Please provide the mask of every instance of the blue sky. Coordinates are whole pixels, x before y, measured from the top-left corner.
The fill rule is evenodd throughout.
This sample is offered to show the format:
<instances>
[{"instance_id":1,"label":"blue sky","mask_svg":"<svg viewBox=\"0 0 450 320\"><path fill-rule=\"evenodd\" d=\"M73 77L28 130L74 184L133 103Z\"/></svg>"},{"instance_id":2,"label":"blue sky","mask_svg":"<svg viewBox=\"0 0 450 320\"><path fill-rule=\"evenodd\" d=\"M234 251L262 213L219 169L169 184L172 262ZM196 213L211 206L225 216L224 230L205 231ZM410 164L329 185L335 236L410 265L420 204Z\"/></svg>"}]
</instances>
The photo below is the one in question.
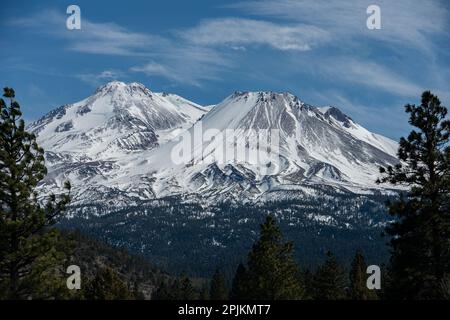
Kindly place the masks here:
<instances>
[{"instance_id":1,"label":"blue sky","mask_svg":"<svg viewBox=\"0 0 450 320\"><path fill-rule=\"evenodd\" d=\"M448 1L415 1L411 0L385 1L264 0L260 1L78 1L16 1L4 1L0 15L0 86L12 86L28 120L36 119L55 107L80 100L91 94L97 86L112 80L140 81L153 91L173 92L201 104L216 104L236 90L245 91L267 90L292 92L305 102L318 106L335 105L367 128L395 139L409 131L402 105L409 103L418 103L421 92L427 88L437 93L446 106L450 105L450 11ZM66 30L66 9L71 3L81 7L81 30ZM367 6L377 4L381 10L381 30L369 30L366 26Z\"/></svg>"}]
</instances>

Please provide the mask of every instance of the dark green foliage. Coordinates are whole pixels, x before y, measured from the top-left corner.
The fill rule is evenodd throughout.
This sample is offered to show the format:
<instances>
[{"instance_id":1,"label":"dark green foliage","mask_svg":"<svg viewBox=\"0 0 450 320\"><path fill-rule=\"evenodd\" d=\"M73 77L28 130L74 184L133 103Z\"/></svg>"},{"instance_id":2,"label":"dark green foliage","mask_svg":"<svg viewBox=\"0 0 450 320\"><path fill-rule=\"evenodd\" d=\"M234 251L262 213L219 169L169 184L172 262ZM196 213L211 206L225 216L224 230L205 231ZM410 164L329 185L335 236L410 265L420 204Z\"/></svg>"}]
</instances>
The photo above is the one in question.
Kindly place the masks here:
<instances>
[{"instance_id":1,"label":"dark green foliage","mask_svg":"<svg viewBox=\"0 0 450 320\"><path fill-rule=\"evenodd\" d=\"M152 300L194 300L198 298L198 294L191 281L186 275L177 278L173 281L169 279L166 281L162 281L155 292L152 296Z\"/></svg>"},{"instance_id":2,"label":"dark green foliage","mask_svg":"<svg viewBox=\"0 0 450 320\"><path fill-rule=\"evenodd\" d=\"M175 286L176 295L176 299L179 300L192 300L197 299L197 293L195 289L192 284L191 280L186 276L184 276L179 280L174 281L177 283L178 281L178 285Z\"/></svg>"},{"instance_id":3,"label":"dark green foliage","mask_svg":"<svg viewBox=\"0 0 450 320\"><path fill-rule=\"evenodd\" d=\"M312 269L323 261L322 254L324 246L334 252L348 267L357 249L362 247L367 258L378 263L388 262L389 252L385 245L386 239L380 236L382 229L379 225L388 219L385 204L387 196L369 195L358 196L335 193L329 189L325 191L317 190L318 197L311 196L298 200L262 203L257 206L221 203L213 204L207 210L212 214L205 214L205 208L200 204L184 201L177 197L145 201L133 208L108 208L98 205L70 208L74 218L64 220L59 224L65 228L78 228L82 232L114 246L119 243L130 252L143 255L146 259L173 274L178 274L184 271L192 277L202 277L214 273L216 267L220 266L227 279L232 279L238 264L244 260L257 238L261 221L269 214L276 212L277 220L286 239L293 241L296 248L294 257L299 264ZM310 218L320 215L330 217L330 222L326 223ZM216 245L212 242L213 238L222 245ZM144 243L146 250L141 250ZM130 228L137 231L129 232Z\"/></svg>"},{"instance_id":4,"label":"dark green foliage","mask_svg":"<svg viewBox=\"0 0 450 320\"><path fill-rule=\"evenodd\" d=\"M230 300L240 300L245 299L248 295L247 290L246 292L247 280L247 272L245 266L241 263L240 262L237 268L232 282L232 286L229 297Z\"/></svg>"},{"instance_id":5,"label":"dark green foliage","mask_svg":"<svg viewBox=\"0 0 450 320\"><path fill-rule=\"evenodd\" d=\"M132 299L135 300L145 300L146 298L140 287L140 286L139 282L135 280L133 284L132 290L131 291Z\"/></svg>"},{"instance_id":6,"label":"dark green foliage","mask_svg":"<svg viewBox=\"0 0 450 320\"><path fill-rule=\"evenodd\" d=\"M82 274L82 288L81 292L75 292L74 298L83 299L85 298L83 294L85 285L91 281L98 275L100 271L106 268L112 269L118 274L120 278L132 292L134 300L149 299L155 287L163 280L169 278L167 274L158 269L142 258L131 254L125 250L109 246L86 236L78 232L74 232L68 233L63 231L63 242L69 242L72 249L70 253L68 264L74 264L80 267Z\"/></svg>"},{"instance_id":7,"label":"dark green foliage","mask_svg":"<svg viewBox=\"0 0 450 320\"><path fill-rule=\"evenodd\" d=\"M224 274L218 270L217 269L213 276L211 281L210 294L210 299L213 300L226 300L228 297L228 292L226 284L226 280Z\"/></svg>"},{"instance_id":8,"label":"dark green foliage","mask_svg":"<svg viewBox=\"0 0 450 320\"><path fill-rule=\"evenodd\" d=\"M206 284L204 284L201 289L199 295L199 300L208 300L210 299L208 287Z\"/></svg>"},{"instance_id":9,"label":"dark green foliage","mask_svg":"<svg viewBox=\"0 0 450 320\"><path fill-rule=\"evenodd\" d=\"M100 269L92 281L89 282L85 291L85 295L86 299L91 300L128 300L133 298L133 294L129 290L127 286L113 269L107 267Z\"/></svg>"},{"instance_id":10,"label":"dark green foliage","mask_svg":"<svg viewBox=\"0 0 450 320\"><path fill-rule=\"evenodd\" d=\"M284 242L281 232L274 217L269 215L261 226L260 234L260 238L254 245L248 256L246 276L243 286L246 297L239 297L240 298L268 300L274 300L301 299L304 293L300 278L300 272L298 267L293 258L293 244L290 242Z\"/></svg>"},{"instance_id":11,"label":"dark green foliage","mask_svg":"<svg viewBox=\"0 0 450 320\"><path fill-rule=\"evenodd\" d=\"M58 233L54 230L49 229L62 214L69 200L69 194L64 194L57 196L51 195L43 205L37 201L36 186L44 177L46 173L46 168L44 164L44 151L37 145L35 136L25 130L25 122L20 118L22 114L18 102L14 100L15 94L12 88L4 88L4 97L9 100L9 104L0 98L0 297L10 299L49 298L58 296L63 282L59 279L55 278L64 261L64 253L56 251L58 239ZM67 181L64 187L70 191L70 185Z\"/></svg>"},{"instance_id":12,"label":"dark green foliage","mask_svg":"<svg viewBox=\"0 0 450 320\"><path fill-rule=\"evenodd\" d=\"M450 122L447 117L447 109L442 105L437 97L427 91L422 94L422 100L419 106L409 104L405 106L406 112L410 114L409 123L415 128L406 139L401 137L398 153L398 157L404 162L393 167L381 168L380 172L384 175L378 182L387 182L398 185L404 185L410 188L409 192L398 200L389 204L389 213L397 220L387 228L387 233L392 236L391 244L392 254L389 270L389 287L385 293L389 298L400 299L438 299L448 295L448 283L450 279L450 161L450 148L449 144Z\"/></svg>"},{"instance_id":13,"label":"dark green foliage","mask_svg":"<svg viewBox=\"0 0 450 320\"><path fill-rule=\"evenodd\" d=\"M314 295L315 284L314 283L314 274L308 269L306 269L306 270L302 272L302 278L303 284L305 288L305 294L304 299L313 299Z\"/></svg>"},{"instance_id":14,"label":"dark green foliage","mask_svg":"<svg viewBox=\"0 0 450 320\"><path fill-rule=\"evenodd\" d=\"M368 274L366 273L367 269L367 265L364 258L362 251L358 250L356 254L352 263L350 272L349 277L350 282L349 291L349 298L355 300L372 300L377 299L376 291L367 289L367 283Z\"/></svg>"},{"instance_id":15,"label":"dark green foliage","mask_svg":"<svg viewBox=\"0 0 450 320\"><path fill-rule=\"evenodd\" d=\"M174 299L172 295L171 289L166 281L163 280L158 286L154 293L152 294L151 299L154 300L172 300Z\"/></svg>"},{"instance_id":16,"label":"dark green foliage","mask_svg":"<svg viewBox=\"0 0 450 320\"><path fill-rule=\"evenodd\" d=\"M89 295L92 298L100 299L129 298L128 286L134 282L142 282L148 294L152 287L148 283L156 280L150 276L156 276L157 272L148 272L146 268L147 263L138 262L123 251L107 247L88 240L77 234L67 235L50 228L63 213L69 200L69 194L51 195L44 203L38 202L35 188L46 173L43 150L37 145L35 136L25 130L24 121L20 119L21 115L19 104L14 100L14 91L6 87L4 97L9 99L9 106L0 98L0 298L13 299L82 299ZM74 263L82 268L82 290L67 290L65 267ZM141 291L136 285L134 295L142 297ZM65 188L70 191L70 185L67 181ZM119 278L124 275L127 285Z\"/></svg>"},{"instance_id":17,"label":"dark green foliage","mask_svg":"<svg viewBox=\"0 0 450 320\"><path fill-rule=\"evenodd\" d=\"M335 257L329 250L327 253L327 258L324 264L318 268L314 276L313 298L319 300L337 300L346 298L346 282L345 273L344 269L340 266Z\"/></svg>"}]
</instances>

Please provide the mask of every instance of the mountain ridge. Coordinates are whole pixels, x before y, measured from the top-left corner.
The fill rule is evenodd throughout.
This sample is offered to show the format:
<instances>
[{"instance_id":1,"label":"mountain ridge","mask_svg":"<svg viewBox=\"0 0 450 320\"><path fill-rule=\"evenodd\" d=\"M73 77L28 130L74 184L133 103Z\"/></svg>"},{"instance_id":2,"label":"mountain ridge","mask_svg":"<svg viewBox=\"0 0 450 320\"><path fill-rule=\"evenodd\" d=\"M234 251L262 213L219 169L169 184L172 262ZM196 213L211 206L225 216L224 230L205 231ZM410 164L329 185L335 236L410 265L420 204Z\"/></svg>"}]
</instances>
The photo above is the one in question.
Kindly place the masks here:
<instances>
[{"instance_id":1,"label":"mountain ridge","mask_svg":"<svg viewBox=\"0 0 450 320\"><path fill-rule=\"evenodd\" d=\"M335 107L319 108L305 103L291 93L237 91L211 108L204 107L174 94L153 92L142 84L134 82L129 84L113 81L98 88L93 95L78 102L57 108L27 127L38 136L38 141L45 150L49 173L40 186L44 193L53 192L65 180L70 179L74 187L75 203L87 203L91 200L116 195L119 203L126 205L138 200L151 199L174 195L200 195L206 202L229 199L254 201L263 200L266 193L276 190L299 190L313 184L324 184L356 193L390 192L391 188L376 186L375 181L379 166L396 164L397 160L395 156L396 142L365 129ZM279 130L279 153L264 163L205 161L205 149L210 154L221 154L219 140L203 141L193 146L192 158L189 163L173 164L170 158L174 148L186 134L194 134L194 127L201 123L204 131L211 129L224 134L226 130L234 130L239 137L252 141L259 130ZM261 174L268 165L279 171L274 175ZM236 143L224 140L224 146L232 148ZM252 146L247 146L245 152L251 152Z\"/></svg>"}]
</instances>

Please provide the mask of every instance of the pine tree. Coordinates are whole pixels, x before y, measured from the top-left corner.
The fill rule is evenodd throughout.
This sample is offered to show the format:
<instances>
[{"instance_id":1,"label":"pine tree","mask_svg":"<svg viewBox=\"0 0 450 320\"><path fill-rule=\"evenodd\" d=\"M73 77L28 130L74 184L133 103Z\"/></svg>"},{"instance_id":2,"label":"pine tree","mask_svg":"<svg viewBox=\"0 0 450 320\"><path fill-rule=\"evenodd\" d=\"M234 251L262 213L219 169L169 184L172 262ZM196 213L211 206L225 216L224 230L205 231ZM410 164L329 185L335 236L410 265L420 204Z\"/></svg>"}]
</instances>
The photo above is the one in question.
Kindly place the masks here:
<instances>
[{"instance_id":1,"label":"pine tree","mask_svg":"<svg viewBox=\"0 0 450 320\"><path fill-rule=\"evenodd\" d=\"M175 287L176 296L176 300L194 300L197 298L197 294L195 289L192 284L191 280L186 276L182 276L181 280L176 280L177 284Z\"/></svg>"},{"instance_id":2,"label":"pine tree","mask_svg":"<svg viewBox=\"0 0 450 320\"><path fill-rule=\"evenodd\" d=\"M191 281L185 274L180 277L172 281L161 281L161 282L157 289L152 295L152 300L194 300L198 298L198 294L193 286Z\"/></svg>"},{"instance_id":3,"label":"pine tree","mask_svg":"<svg viewBox=\"0 0 450 320\"><path fill-rule=\"evenodd\" d=\"M248 293L246 286L248 285L247 276L247 271L245 267L241 262L238 266L233 279L232 283L232 287L230 293L229 299L232 300L244 300L248 298Z\"/></svg>"},{"instance_id":4,"label":"pine tree","mask_svg":"<svg viewBox=\"0 0 450 320\"><path fill-rule=\"evenodd\" d=\"M211 281L210 294L210 299L213 300L226 300L228 297L228 292L226 284L225 276L217 269L214 274Z\"/></svg>"},{"instance_id":5,"label":"pine tree","mask_svg":"<svg viewBox=\"0 0 450 320\"><path fill-rule=\"evenodd\" d=\"M448 294L445 284L450 278L450 174L450 148L449 144L450 122L447 117L447 110L436 96L427 91L422 94L421 104L418 106L409 104L404 107L409 116L409 123L415 128L407 138L401 138L399 143L398 156L402 162L392 167L379 169L383 176L378 182L388 182L392 184L408 186L409 190L406 195L402 195L399 200L390 203L389 212L396 220L387 229L387 233L393 238L390 242L392 253L389 270L390 286L386 291L387 297L399 299L438 299Z\"/></svg>"},{"instance_id":6,"label":"pine tree","mask_svg":"<svg viewBox=\"0 0 450 320\"><path fill-rule=\"evenodd\" d=\"M312 299L314 296L314 289L315 291L314 282L314 274L308 269L307 269L302 272L302 279L305 290L305 294L304 299Z\"/></svg>"},{"instance_id":7,"label":"pine tree","mask_svg":"<svg viewBox=\"0 0 450 320\"><path fill-rule=\"evenodd\" d=\"M145 300L145 296L143 292L140 289L139 283L135 280L133 283L133 287L131 292L132 294L133 300Z\"/></svg>"},{"instance_id":8,"label":"pine tree","mask_svg":"<svg viewBox=\"0 0 450 320\"><path fill-rule=\"evenodd\" d=\"M155 291L152 293L151 298L153 300L170 300L171 298L170 290L168 285L166 281L164 280L163 279Z\"/></svg>"},{"instance_id":9,"label":"pine tree","mask_svg":"<svg viewBox=\"0 0 450 320\"><path fill-rule=\"evenodd\" d=\"M247 298L254 299L270 300L293 299L302 299L304 292L301 283L301 277L299 269L293 258L293 244L290 242L284 242L281 231L278 226L274 217L269 215L266 219L265 223L261 225L260 238L254 245L248 257L248 266L245 286L246 288Z\"/></svg>"},{"instance_id":10,"label":"pine tree","mask_svg":"<svg viewBox=\"0 0 450 320\"><path fill-rule=\"evenodd\" d=\"M97 271L95 278L89 283L85 295L87 299L92 300L128 300L133 298L132 294L129 290L126 284L122 281L117 272L112 269L108 267L103 267Z\"/></svg>"},{"instance_id":11,"label":"pine tree","mask_svg":"<svg viewBox=\"0 0 450 320\"><path fill-rule=\"evenodd\" d=\"M372 300L377 299L377 295L374 291L367 288L367 280L368 274L366 273L367 267L362 251L358 250L355 255L354 259L352 263L350 272L349 277L350 281L349 294L349 298L355 300Z\"/></svg>"},{"instance_id":12,"label":"pine tree","mask_svg":"<svg viewBox=\"0 0 450 320\"><path fill-rule=\"evenodd\" d=\"M35 189L37 185L44 177L46 173L44 162L44 151L38 145L34 135L26 131L19 104L15 99L14 89L4 88L4 97L9 100L9 104L0 98L0 297L14 299L37 298L36 292L43 288L48 288L49 283L43 283L45 277L37 270L56 270L57 255L54 250L58 240L58 233L53 229L49 228L63 212L69 200L69 194L63 194L58 197L51 195L44 206L38 202ZM65 187L70 190L70 184L66 183Z\"/></svg>"},{"instance_id":13,"label":"pine tree","mask_svg":"<svg viewBox=\"0 0 450 320\"><path fill-rule=\"evenodd\" d=\"M345 290L346 286L345 273L342 267L338 263L334 255L329 251L327 253L327 258L324 264L318 268L314 276L314 299L321 300L337 300L346 298L346 292Z\"/></svg>"},{"instance_id":14,"label":"pine tree","mask_svg":"<svg viewBox=\"0 0 450 320\"><path fill-rule=\"evenodd\" d=\"M210 299L208 287L206 283L202 286L202 287L199 294L199 300L204 300L202 301L208 300Z\"/></svg>"}]
</instances>

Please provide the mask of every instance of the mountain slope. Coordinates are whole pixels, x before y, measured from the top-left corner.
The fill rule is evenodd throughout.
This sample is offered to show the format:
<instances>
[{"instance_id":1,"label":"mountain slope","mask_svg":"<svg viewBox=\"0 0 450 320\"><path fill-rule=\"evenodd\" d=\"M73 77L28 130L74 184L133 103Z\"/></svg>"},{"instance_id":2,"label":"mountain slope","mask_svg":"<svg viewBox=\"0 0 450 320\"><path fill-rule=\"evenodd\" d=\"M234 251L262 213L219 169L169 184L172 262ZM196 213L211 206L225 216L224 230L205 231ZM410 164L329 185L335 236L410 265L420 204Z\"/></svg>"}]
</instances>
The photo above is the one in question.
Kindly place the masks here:
<instances>
[{"instance_id":1,"label":"mountain slope","mask_svg":"<svg viewBox=\"0 0 450 320\"><path fill-rule=\"evenodd\" d=\"M75 103L62 106L52 111L28 127L29 130L37 134L39 143L46 151L46 162L49 172L41 186L44 193L56 192L62 181L69 179L74 185L74 200L90 199L99 201L111 191L119 198L121 190L108 184L108 180L120 173L121 167L117 164L120 159L125 159L129 156L138 158L140 152L156 148L186 130L205 113L207 109L174 94L152 92L143 85L138 83L126 84L115 80L97 89L92 96ZM147 191L139 194L140 198L149 196ZM133 198L132 194L125 194L123 200Z\"/></svg>"},{"instance_id":2,"label":"mountain slope","mask_svg":"<svg viewBox=\"0 0 450 320\"><path fill-rule=\"evenodd\" d=\"M45 149L49 173L41 186L44 193L53 191L68 178L74 186L74 203L108 203L112 205L132 206L144 200L181 194L185 199L200 198L208 202L224 200L249 201L292 197L292 191L311 192L310 185L328 185L337 189L358 193L371 193L382 188L374 183L378 173L378 167L398 163L395 154L396 144L390 139L371 133L334 107L318 108L304 103L290 93L258 92L236 92L209 110L176 95L153 93L141 84L113 82L99 88L92 96L77 103L60 107L31 125L30 129L38 135L38 141ZM279 149L266 155L264 161L254 157L256 141L263 130L267 130L267 145L260 144L256 147L273 147L269 144L277 135ZM173 157L183 142L190 141L188 156L180 163ZM234 152L238 143L244 149L245 159L228 158L229 152ZM210 135L208 139L193 140L199 127ZM234 134L230 140L228 134L232 130Z\"/></svg>"},{"instance_id":3,"label":"mountain slope","mask_svg":"<svg viewBox=\"0 0 450 320\"><path fill-rule=\"evenodd\" d=\"M154 93L141 84L133 83L128 85L124 83L115 81L98 88L93 95L79 102L58 108L31 125L30 129L41 137L40 143L44 149L56 152L63 152L80 153L87 156L111 155L123 151L134 151L154 148L166 139L170 139L179 131L188 127L202 116L205 112L204 108L178 96L169 94Z\"/></svg>"},{"instance_id":4,"label":"mountain slope","mask_svg":"<svg viewBox=\"0 0 450 320\"><path fill-rule=\"evenodd\" d=\"M237 200L257 199L266 193L281 190L297 190L311 184L328 184L361 193L381 188L375 184L379 167L398 163L395 154L395 141L370 133L335 108L323 112L318 108L303 103L296 97L288 93L258 92L236 92L217 105L201 119L201 127L204 134L209 130L216 130L215 139L204 140L193 145L191 158L180 165L175 165L162 160L171 156L174 149L181 144L177 141L168 143L155 150L144 152L145 163L132 162L134 169L128 173L138 176L140 171L148 172L151 167L154 171L155 184L153 189L160 197L178 193L197 193L209 198L231 199L237 196ZM232 151L239 139L244 141L247 155L252 154L252 142L257 140L259 132L264 129L277 130L279 142L279 152L269 155L265 162L260 162L248 157L245 161L227 160L224 151ZM235 136L229 139L226 135L226 130L233 130ZM267 166L273 166L272 171L276 174L267 174ZM195 137L195 127L186 132Z\"/></svg>"}]
</instances>

